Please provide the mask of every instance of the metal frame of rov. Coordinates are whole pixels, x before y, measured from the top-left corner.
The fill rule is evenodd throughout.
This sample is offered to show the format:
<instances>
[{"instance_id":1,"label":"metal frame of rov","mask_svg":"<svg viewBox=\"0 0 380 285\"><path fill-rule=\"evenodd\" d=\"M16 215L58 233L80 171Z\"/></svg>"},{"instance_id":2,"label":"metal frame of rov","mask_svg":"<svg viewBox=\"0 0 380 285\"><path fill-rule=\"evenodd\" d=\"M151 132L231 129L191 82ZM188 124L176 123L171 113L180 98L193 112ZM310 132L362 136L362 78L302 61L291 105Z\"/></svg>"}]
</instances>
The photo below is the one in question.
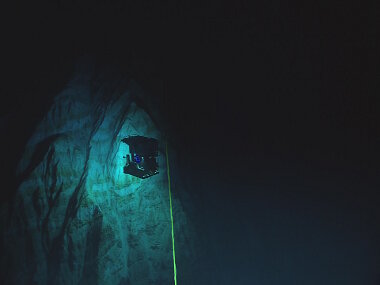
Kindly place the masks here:
<instances>
[{"instance_id":1,"label":"metal frame of rov","mask_svg":"<svg viewBox=\"0 0 380 285\"><path fill-rule=\"evenodd\" d=\"M142 136L130 136L123 139L122 138L122 142L128 144L130 153L125 156L126 160L126 164L123 168L124 173L140 178L144 179L152 176L159 173L158 168L158 164L156 159L158 155L158 139L150 138Z\"/></svg>"}]
</instances>

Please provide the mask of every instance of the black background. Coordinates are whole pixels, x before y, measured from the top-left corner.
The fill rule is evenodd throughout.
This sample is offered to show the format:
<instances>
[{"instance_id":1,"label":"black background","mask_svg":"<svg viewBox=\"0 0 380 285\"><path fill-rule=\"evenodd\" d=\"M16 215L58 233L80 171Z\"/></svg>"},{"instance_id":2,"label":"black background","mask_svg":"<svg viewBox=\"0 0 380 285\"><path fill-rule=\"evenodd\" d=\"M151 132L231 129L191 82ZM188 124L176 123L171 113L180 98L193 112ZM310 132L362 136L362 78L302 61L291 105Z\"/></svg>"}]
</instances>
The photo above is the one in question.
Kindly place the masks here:
<instances>
[{"instance_id":1,"label":"black background","mask_svg":"<svg viewBox=\"0 0 380 285\"><path fill-rule=\"evenodd\" d=\"M207 192L216 212L224 210L217 208L229 204L246 218L230 222L238 233L230 241L238 252L243 228L252 228L251 219L259 213L248 209L256 203L267 203L272 212L294 209L294 217L321 221L326 227L309 229L317 234L341 225L351 238L360 226L362 233L358 239L366 242L370 235L374 246L379 232L378 221L379 158L379 120L376 89L378 77L376 62L378 45L375 38L378 24L375 1L367 3L340 1L325 4L320 1L295 1L190 1L186 3L182 1L137 1L133 3L125 1L55 1L15 3L3 10L2 57L3 77L1 107L3 137L2 159L3 175L11 176L23 145L41 116L48 110L53 96L64 87L72 72L76 61L86 55L95 59L99 67L110 65L124 73L131 74L149 94L155 97L170 129L170 135L184 166L190 168L190 176L200 175L200 186L191 191ZM288 235L303 230L302 222L292 221L274 222L274 230L290 224ZM378 247L371 248L372 256L368 261L374 269L379 251ZM372 283L377 275L375 269L367 274ZM225 259L237 258L226 253ZM219 187L219 182L233 187ZM225 235L226 244L231 237Z\"/></svg>"},{"instance_id":2,"label":"black background","mask_svg":"<svg viewBox=\"0 0 380 285\"><path fill-rule=\"evenodd\" d=\"M375 4L341 3L325 5L317 2L295 3L276 1L257 2L239 1L235 3L202 1L156 3L151 1L134 4L127 2L80 1L42 2L13 4L8 10L4 9L3 57L4 81L2 89L6 101L1 104L2 115L24 105L36 111L49 104L48 97L64 85L77 59L84 55L92 55L100 63L112 63L123 71L131 74L166 108L163 112L183 145L187 143L194 148L206 144L218 153L231 143L236 144L238 156L290 156L299 161L314 160L324 164L356 165L364 168L374 158L375 146L378 141L375 97L376 9Z\"/></svg>"}]
</instances>

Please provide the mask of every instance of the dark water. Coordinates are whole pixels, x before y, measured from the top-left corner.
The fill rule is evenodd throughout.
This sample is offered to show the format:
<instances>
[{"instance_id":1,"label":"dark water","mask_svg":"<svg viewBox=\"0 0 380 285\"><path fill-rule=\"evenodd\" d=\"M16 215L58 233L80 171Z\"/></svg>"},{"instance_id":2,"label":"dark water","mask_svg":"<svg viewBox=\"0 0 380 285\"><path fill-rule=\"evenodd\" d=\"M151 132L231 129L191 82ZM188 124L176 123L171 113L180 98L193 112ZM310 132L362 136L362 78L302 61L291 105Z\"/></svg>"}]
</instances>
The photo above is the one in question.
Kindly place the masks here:
<instances>
[{"instance_id":1,"label":"dark water","mask_svg":"<svg viewBox=\"0 0 380 285\"><path fill-rule=\"evenodd\" d=\"M186 181L187 191L193 204L185 209L196 222L201 240L198 251L202 252L197 273L206 284L380 284L379 208L379 152L377 148L379 119L376 107L374 45L375 24L374 9L371 5L359 7L348 2L344 6L313 3L288 3L277 1L250 4L240 0L239 4L216 3L167 3L163 6L151 4L137 6L121 4L109 5L85 3L29 4L22 9L11 7L13 18L18 19L14 32L8 30L4 66L7 75L2 86L5 96L1 103L3 141L2 166L4 179L11 177L26 141L50 105L53 97L67 81L76 61L84 56L94 58L100 71L110 65L119 72L131 74L152 97L165 120L170 140L178 152L178 165L172 174ZM9 186L2 190L4 201L12 197ZM96 237L101 221L95 220L91 234ZM86 274L93 274L93 263L86 266ZM178 276L181 281L181 264L178 260ZM180 195L183 190L173 188L174 195Z\"/></svg>"}]
</instances>

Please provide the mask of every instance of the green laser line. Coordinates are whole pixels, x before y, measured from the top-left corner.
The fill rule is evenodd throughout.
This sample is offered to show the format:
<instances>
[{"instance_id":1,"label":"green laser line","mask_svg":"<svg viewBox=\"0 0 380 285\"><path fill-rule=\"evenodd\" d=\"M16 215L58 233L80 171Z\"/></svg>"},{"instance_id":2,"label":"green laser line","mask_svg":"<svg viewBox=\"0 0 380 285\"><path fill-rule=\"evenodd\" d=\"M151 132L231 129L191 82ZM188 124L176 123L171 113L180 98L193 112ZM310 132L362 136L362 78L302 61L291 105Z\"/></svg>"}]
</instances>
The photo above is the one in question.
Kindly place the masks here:
<instances>
[{"instance_id":1,"label":"green laser line","mask_svg":"<svg viewBox=\"0 0 380 285\"><path fill-rule=\"evenodd\" d=\"M166 144L166 156L167 170L168 182L169 196L170 206L171 224L172 243L173 255L173 263L174 275L174 279L175 285L177 285L176 270L175 248L174 237L173 217L172 204L171 191L170 174L169 163L168 154L168 150L167 141Z\"/></svg>"}]
</instances>

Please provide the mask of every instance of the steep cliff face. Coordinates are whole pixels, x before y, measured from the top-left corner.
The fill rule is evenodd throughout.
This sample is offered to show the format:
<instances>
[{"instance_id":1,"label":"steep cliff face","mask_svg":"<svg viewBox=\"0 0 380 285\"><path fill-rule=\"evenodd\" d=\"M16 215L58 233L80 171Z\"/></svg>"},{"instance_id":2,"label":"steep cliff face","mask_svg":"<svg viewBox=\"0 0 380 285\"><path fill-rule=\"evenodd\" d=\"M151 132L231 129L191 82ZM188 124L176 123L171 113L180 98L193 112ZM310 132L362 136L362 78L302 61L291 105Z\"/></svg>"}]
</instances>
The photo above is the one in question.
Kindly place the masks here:
<instances>
[{"instance_id":1,"label":"steep cliff face","mask_svg":"<svg viewBox=\"0 0 380 285\"><path fill-rule=\"evenodd\" d=\"M18 168L18 188L13 202L2 215L3 243L5 250L2 260L6 284L170 284L173 280L173 269L169 201L164 138L151 116L135 102L144 102L145 98L134 82L108 74L98 76L89 68L79 68L65 89L57 95L50 110L37 127L27 144ZM159 143L159 174L146 179L140 179L123 173L127 145L120 140L128 135L140 135L157 139ZM182 281L186 283L186 267L188 272L194 259L194 235L191 224L184 211L180 199L173 199L177 248L181 249L177 258L183 266Z\"/></svg>"}]
</instances>

